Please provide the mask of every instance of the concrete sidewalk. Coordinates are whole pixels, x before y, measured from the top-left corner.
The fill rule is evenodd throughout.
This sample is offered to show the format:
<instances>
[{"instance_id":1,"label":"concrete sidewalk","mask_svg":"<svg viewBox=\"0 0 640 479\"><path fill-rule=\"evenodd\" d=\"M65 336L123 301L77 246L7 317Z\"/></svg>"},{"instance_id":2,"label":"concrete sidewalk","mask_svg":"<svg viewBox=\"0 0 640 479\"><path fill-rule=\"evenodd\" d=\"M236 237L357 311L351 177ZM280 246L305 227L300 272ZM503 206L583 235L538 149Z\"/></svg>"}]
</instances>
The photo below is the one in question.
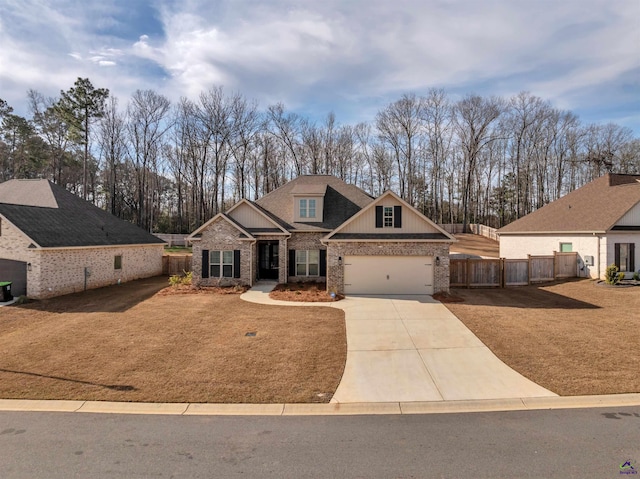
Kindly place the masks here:
<instances>
[{"instance_id":1,"label":"concrete sidewalk","mask_svg":"<svg viewBox=\"0 0 640 479\"><path fill-rule=\"evenodd\" d=\"M350 296L339 302L321 303L297 303L271 300L268 295L275 284L260 284L243 295L242 299L255 303L304 306L327 306L344 310L347 334L347 357L344 374L331 403L374 403L494 400L517 398L552 397L556 395L527 379L502 362L460 321L443 305L429 296L392 296L380 297Z\"/></svg>"}]
</instances>

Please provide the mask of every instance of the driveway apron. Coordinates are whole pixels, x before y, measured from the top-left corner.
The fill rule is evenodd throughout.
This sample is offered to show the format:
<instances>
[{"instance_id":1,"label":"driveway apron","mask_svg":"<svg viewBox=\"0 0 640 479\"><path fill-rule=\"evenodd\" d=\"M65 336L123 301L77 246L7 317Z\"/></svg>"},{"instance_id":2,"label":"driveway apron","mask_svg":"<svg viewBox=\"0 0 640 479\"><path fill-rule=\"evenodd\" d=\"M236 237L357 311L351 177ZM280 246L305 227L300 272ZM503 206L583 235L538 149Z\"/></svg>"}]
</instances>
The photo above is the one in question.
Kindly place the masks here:
<instances>
[{"instance_id":1,"label":"driveway apron","mask_svg":"<svg viewBox=\"0 0 640 479\"><path fill-rule=\"evenodd\" d=\"M501 361L456 317L443 305L429 296L402 295L398 296L349 296L340 302L315 304L343 309L345 313L347 340L347 357L344 374L331 402L338 403L448 401L540 397L556 395L519 374ZM243 299L264 304L293 304L271 300L268 296L269 286L259 285L243 295ZM295 303L311 307L315 303Z\"/></svg>"}]
</instances>

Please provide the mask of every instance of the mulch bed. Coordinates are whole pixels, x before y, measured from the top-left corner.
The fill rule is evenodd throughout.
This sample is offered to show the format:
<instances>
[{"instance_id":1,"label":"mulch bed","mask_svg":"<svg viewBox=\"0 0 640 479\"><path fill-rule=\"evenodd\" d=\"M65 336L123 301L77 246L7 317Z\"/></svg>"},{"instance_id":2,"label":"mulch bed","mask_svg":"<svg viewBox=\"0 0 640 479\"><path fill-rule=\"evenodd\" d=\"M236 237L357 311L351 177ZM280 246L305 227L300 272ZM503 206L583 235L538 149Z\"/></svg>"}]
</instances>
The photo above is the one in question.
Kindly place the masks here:
<instances>
[{"instance_id":1,"label":"mulch bed","mask_svg":"<svg viewBox=\"0 0 640 479\"><path fill-rule=\"evenodd\" d=\"M343 299L344 295L336 294L332 295L326 291L326 283L307 282L303 283L290 283L278 284L269 295L272 299L286 301L309 302L334 302Z\"/></svg>"},{"instance_id":2,"label":"mulch bed","mask_svg":"<svg viewBox=\"0 0 640 479\"><path fill-rule=\"evenodd\" d=\"M157 293L159 296L181 295L190 294L242 294L248 290L249 286L227 286L223 287L205 286L175 285L164 289Z\"/></svg>"}]
</instances>

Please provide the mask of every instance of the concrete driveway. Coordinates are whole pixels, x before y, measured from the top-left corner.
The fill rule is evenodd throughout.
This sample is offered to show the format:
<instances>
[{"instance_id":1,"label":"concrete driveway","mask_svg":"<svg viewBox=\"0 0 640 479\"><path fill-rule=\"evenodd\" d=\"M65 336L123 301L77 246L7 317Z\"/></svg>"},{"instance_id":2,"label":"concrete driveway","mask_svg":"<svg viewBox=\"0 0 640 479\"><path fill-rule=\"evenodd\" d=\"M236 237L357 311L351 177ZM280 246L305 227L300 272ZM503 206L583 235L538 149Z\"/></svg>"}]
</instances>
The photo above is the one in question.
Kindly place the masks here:
<instances>
[{"instance_id":1,"label":"concrete driveway","mask_svg":"<svg viewBox=\"0 0 640 479\"><path fill-rule=\"evenodd\" d=\"M443 305L429 296L350 296L336 303L295 303L271 300L267 295L275 284L259 284L241 297L246 300L266 304L336 307L345 311L348 352L344 374L331 402L336 403L452 401L557 396L551 392L527 379L502 362L459 320Z\"/></svg>"},{"instance_id":2,"label":"concrete driveway","mask_svg":"<svg viewBox=\"0 0 640 479\"><path fill-rule=\"evenodd\" d=\"M345 311L348 351L344 376L331 402L341 403L362 402L399 402L494 399L551 396L556 395L530 381L503 363L459 320L443 305L429 296L397 296L375 297L351 296L335 304Z\"/></svg>"}]
</instances>

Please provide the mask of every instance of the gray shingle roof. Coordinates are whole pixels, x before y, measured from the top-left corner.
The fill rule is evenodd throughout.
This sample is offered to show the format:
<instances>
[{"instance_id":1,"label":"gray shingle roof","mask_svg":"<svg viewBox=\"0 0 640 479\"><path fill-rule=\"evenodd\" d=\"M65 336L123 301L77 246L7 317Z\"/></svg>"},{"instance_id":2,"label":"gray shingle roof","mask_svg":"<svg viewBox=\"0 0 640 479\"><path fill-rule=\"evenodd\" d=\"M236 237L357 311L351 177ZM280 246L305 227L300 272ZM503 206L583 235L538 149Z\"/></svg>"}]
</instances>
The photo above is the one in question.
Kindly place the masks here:
<instances>
[{"instance_id":1,"label":"gray shingle roof","mask_svg":"<svg viewBox=\"0 0 640 479\"><path fill-rule=\"evenodd\" d=\"M285 223L285 227L290 231L303 230L332 230L336 228L349 218L373 201L372 197L356 186L348 184L336 177L328 175L305 175L297 178L255 201L257 205ZM324 214L322 222L294 223L294 206L293 193L298 194L302 191L320 191L325 184L326 190L324 197Z\"/></svg>"},{"instance_id":2,"label":"gray shingle roof","mask_svg":"<svg viewBox=\"0 0 640 479\"><path fill-rule=\"evenodd\" d=\"M499 230L500 234L518 233L571 232L604 232L610 230L621 217L640 202L640 175L629 175L607 174L520 219L513 222Z\"/></svg>"},{"instance_id":3,"label":"gray shingle roof","mask_svg":"<svg viewBox=\"0 0 640 479\"><path fill-rule=\"evenodd\" d=\"M145 244L162 244L163 241L135 225L120 219L78 197L65 189L46 180L11 180L0 184L0 213L41 247L67 247ZM26 200L15 192L22 189L30 191L28 196L33 200ZM43 206L33 206L34 202ZM27 204L14 204L22 202Z\"/></svg>"}]
</instances>

